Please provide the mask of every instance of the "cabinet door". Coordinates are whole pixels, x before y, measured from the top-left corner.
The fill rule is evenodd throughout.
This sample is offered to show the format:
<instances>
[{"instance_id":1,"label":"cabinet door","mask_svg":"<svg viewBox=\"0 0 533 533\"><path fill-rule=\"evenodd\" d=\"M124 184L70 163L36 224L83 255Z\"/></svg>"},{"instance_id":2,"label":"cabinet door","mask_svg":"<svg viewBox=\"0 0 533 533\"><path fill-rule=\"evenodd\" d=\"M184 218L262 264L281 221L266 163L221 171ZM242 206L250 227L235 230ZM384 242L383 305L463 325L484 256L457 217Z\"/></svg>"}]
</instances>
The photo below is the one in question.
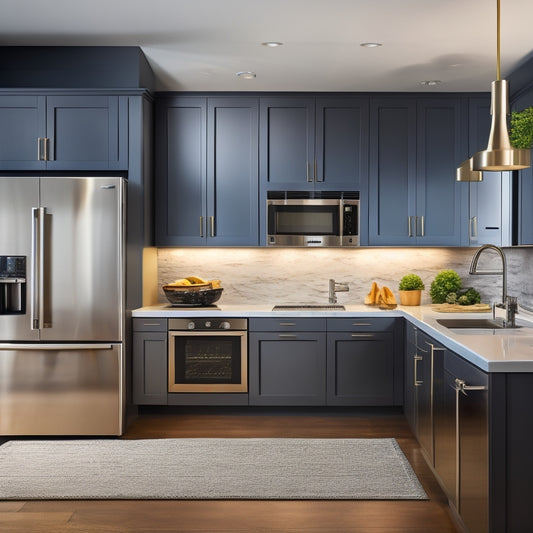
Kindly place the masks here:
<instances>
[{"instance_id":1,"label":"cabinet door","mask_svg":"<svg viewBox=\"0 0 533 533\"><path fill-rule=\"evenodd\" d=\"M416 199L416 242L421 245L459 245L466 244L466 237L461 241L461 228L467 225L468 203L467 192L462 184L456 181L456 167L467 158L467 122L466 101L455 98L419 100L417 106L417 176Z\"/></svg>"},{"instance_id":2,"label":"cabinet door","mask_svg":"<svg viewBox=\"0 0 533 533\"><path fill-rule=\"evenodd\" d=\"M369 245L415 245L414 218L416 214L415 191L416 179L416 101L409 99L373 99L370 104L369 183L368 187L369 199L368 211Z\"/></svg>"},{"instance_id":3,"label":"cabinet door","mask_svg":"<svg viewBox=\"0 0 533 533\"><path fill-rule=\"evenodd\" d=\"M156 236L156 244L164 246L169 245L203 245L206 239L205 227L206 223L206 115L207 103L205 98L187 97L178 97L160 100L156 104Z\"/></svg>"},{"instance_id":4,"label":"cabinet door","mask_svg":"<svg viewBox=\"0 0 533 533\"><path fill-rule=\"evenodd\" d=\"M316 163L315 188L344 191L360 191L362 184L366 184L368 169L368 98L319 98L316 102Z\"/></svg>"},{"instance_id":5,"label":"cabinet door","mask_svg":"<svg viewBox=\"0 0 533 533\"><path fill-rule=\"evenodd\" d=\"M475 246L491 243L500 246L511 244L511 202L510 173L504 172L483 172L483 181L477 182L464 183L462 188L469 188L469 210L468 245ZM477 152L486 149L491 125L490 98L469 98L469 155L471 156Z\"/></svg>"},{"instance_id":6,"label":"cabinet door","mask_svg":"<svg viewBox=\"0 0 533 533\"><path fill-rule=\"evenodd\" d=\"M208 245L258 245L259 240L258 219L258 98L209 98L208 103L207 190L207 227L206 232Z\"/></svg>"},{"instance_id":7,"label":"cabinet door","mask_svg":"<svg viewBox=\"0 0 533 533\"><path fill-rule=\"evenodd\" d=\"M45 168L47 162L38 160L38 139L46 137L46 125L45 96L13 95L0 96L0 170L40 170Z\"/></svg>"},{"instance_id":8,"label":"cabinet door","mask_svg":"<svg viewBox=\"0 0 533 533\"><path fill-rule=\"evenodd\" d=\"M356 332L332 333L328 332L327 339L327 405L373 406L394 404L394 350L392 333L366 332Z\"/></svg>"},{"instance_id":9,"label":"cabinet door","mask_svg":"<svg viewBox=\"0 0 533 533\"><path fill-rule=\"evenodd\" d=\"M108 96L88 95L78 96L66 95L64 96L48 96L46 100L47 115L46 119L47 135L49 142L47 169L54 170L94 170L127 169L127 154L119 150L120 145L119 132L119 109L118 96Z\"/></svg>"},{"instance_id":10,"label":"cabinet door","mask_svg":"<svg viewBox=\"0 0 533 533\"><path fill-rule=\"evenodd\" d=\"M326 333L262 333L249 333L249 395L250 405L325 405L326 377Z\"/></svg>"},{"instance_id":11,"label":"cabinet door","mask_svg":"<svg viewBox=\"0 0 533 533\"><path fill-rule=\"evenodd\" d=\"M313 190L314 186L315 162L315 98L261 98L260 105L260 177L262 188L266 190Z\"/></svg>"},{"instance_id":12,"label":"cabinet door","mask_svg":"<svg viewBox=\"0 0 533 533\"><path fill-rule=\"evenodd\" d=\"M167 404L167 392L168 388L167 371L167 332L134 332L133 337L133 360L132 364L133 382L133 403L140 405L162 405Z\"/></svg>"}]
</instances>

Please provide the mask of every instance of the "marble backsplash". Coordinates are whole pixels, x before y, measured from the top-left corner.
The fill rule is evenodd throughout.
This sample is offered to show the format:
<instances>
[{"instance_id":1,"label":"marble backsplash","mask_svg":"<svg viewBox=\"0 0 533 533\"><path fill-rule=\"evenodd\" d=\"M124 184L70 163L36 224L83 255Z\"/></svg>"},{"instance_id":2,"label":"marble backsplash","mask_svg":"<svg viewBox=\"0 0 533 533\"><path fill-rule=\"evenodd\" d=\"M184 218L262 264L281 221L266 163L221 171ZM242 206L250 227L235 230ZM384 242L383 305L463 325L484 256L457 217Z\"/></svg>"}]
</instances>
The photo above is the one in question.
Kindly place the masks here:
<instances>
[{"instance_id":1,"label":"marble backsplash","mask_svg":"<svg viewBox=\"0 0 533 533\"><path fill-rule=\"evenodd\" d=\"M355 249L325 249L217 248L158 248L157 255L158 298L160 302L166 302L161 286L178 278L194 275L207 279L220 279L224 290L220 303L231 305L237 304L324 304L328 302L328 280L332 278L339 282L349 283L349 292L337 292L338 304L362 303L373 281L390 288L398 299L398 283L403 275L412 272L420 275L426 286L422 298L422 304L431 303L429 292L430 284L440 270L449 268L457 271L462 278L464 287L473 287L480 292L483 302L501 301L502 291L502 278L494 275L472 276L468 273L471 260L477 248L372 248L363 247ZM518 296L521 303L533 308L533 247L527 248L504 248L507 264L507 293ZM492 252L484 252L479 263L479 269L501 268L501 262L498 256Z\"/></svg>"}]
</instances>

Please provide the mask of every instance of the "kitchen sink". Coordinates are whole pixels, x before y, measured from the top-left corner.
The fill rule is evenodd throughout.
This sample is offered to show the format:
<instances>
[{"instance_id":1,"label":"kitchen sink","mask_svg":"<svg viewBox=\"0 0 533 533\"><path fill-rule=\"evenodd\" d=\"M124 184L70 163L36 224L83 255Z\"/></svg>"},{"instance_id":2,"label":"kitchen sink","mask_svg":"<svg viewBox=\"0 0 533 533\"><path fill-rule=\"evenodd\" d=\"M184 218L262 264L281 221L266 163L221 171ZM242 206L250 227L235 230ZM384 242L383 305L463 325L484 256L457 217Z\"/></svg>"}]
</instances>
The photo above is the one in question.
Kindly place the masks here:
<instances>
[{"instance_id":1,"label":"kitchen sink","mask_svg":"<svg viewBox=\"0 0 533 533\"><path fill-rule=\"evenodd\" d=\"M437 323L455 332L457 334L472 334L517 335L531 335L533 324L518 324L514 327L504 327L502 319L463 318L437 319Z\"/></svg>"},{"instance_id":2,"label":"kitchen sink","mask_svg":"<svg viewBox=\"0 0 533 533\"><path fill-rule=\"evenodd\" d=\"M438 323L450 329L503 329L504 327L502 322L494 319L468 318L461 318L455 319L437 319Z\"/></svg>"},{"instance_id":3,"label":"kitchen sink","mask_svg":"<svg viewBox=\"0 0 533 533\"><path fill-rule=\"evenodd\" d=\"M273 307L273 311L344 311L346 306L342 305L332 304L326 305L322 305L318 304L314 305L307 305L303 304L303 305L296 304L294 305L276 305Z\"/></svg>"}]
</instances>

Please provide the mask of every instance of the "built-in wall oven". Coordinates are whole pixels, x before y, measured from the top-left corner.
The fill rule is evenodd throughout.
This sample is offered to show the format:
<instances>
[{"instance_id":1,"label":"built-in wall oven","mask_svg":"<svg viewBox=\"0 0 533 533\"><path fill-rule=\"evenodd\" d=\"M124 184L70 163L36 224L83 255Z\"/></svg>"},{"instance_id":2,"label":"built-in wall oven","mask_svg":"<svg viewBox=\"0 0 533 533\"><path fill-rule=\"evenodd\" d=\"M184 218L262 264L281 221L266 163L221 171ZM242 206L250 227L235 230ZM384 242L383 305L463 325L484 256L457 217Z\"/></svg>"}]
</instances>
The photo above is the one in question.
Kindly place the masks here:
<instances>
[{"instance_id":1,"label":"built-in wall oven","mask_svg":"<svg viewBox=\"0 0 533 533\"><path fill-rule=\"evenodd\" d=\"M181 318L169 319L168 391L172 393L244 393L248 391L247 338L247 319L239 318L210 318Z\"/></svg>"}]
</instances>

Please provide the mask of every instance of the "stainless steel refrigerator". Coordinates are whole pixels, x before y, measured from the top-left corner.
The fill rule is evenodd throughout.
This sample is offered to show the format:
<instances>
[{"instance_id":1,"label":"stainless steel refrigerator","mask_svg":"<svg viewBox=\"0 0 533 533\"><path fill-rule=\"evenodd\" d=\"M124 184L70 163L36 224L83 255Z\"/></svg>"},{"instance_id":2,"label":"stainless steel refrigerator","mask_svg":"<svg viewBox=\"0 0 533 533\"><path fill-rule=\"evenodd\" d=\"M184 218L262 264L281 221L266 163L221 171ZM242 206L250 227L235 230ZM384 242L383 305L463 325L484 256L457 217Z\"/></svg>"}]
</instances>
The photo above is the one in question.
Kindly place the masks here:
<instances>
[{"instance_id":1,"label":"stainless steel refrigerator","mask_svg":"<svg viewBox=\"0 0 533 533\"><path fill-rule=\"evenodd\" d=\"M124 286L125 180L117 177L0 177L0 436L34 435L119 435L123 432L125 400L124 319L125 290Z\"/></svg>"}]
</instances>

